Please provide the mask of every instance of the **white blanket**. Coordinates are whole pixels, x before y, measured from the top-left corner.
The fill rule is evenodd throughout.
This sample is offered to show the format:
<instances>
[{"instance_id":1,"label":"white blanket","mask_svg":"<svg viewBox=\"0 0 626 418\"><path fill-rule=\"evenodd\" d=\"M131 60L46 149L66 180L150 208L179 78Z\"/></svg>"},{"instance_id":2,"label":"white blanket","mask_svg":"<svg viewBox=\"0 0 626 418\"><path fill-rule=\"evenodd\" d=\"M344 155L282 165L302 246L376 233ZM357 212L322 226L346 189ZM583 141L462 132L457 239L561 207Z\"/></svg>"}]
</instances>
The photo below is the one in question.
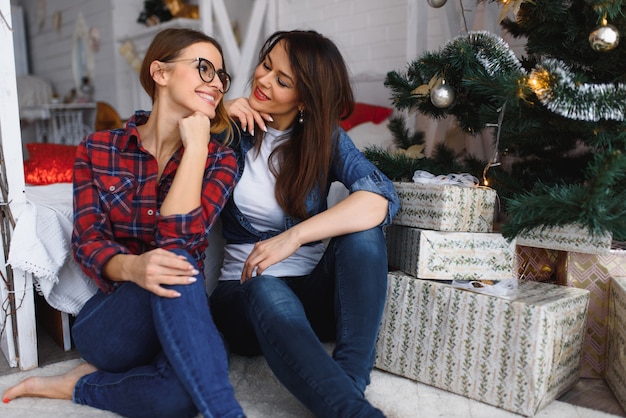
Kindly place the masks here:
<instances>
[{"instance_id":1,"label":"white blanket","mask_svg":"<svg viewBox=\"0 0 626 418\"><path fill-rule=\"evenodd\" d=\"M14 270L32 273L35 286L51 306L60 311L76 315L83 305L97 290L95 283L83 273L71 255L70 241L73 226L72 185L68 183L60 183L43 186L26 186L27 205L17 221L11 241L8 262Z\"/></svg>"}]
</instances>

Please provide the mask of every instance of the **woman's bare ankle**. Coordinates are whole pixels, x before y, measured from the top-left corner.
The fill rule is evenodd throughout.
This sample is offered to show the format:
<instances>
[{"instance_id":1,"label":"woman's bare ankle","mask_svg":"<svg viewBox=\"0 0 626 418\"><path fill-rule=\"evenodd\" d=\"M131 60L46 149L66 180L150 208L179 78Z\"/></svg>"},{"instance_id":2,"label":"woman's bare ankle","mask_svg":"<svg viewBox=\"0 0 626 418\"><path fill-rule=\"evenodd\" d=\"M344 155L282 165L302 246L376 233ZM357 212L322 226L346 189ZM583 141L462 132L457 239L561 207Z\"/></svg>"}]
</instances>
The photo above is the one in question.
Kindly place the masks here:
<instances>
[{"instance_id":1,"label":"woman's bare ankle","mask_svg":"<svg viewBox=\"0 0 626 418\"><path fill-rule=\"evenodd\" d=\"M4 393L3 400L6 403L19 397L39 397L55 399L63 399L72 400L74 388L80 378L98 370L88 363L84 363L62 375L52 376L35 376L27 378L16 385L10 388Z\"/></svg>"}]
</instances>

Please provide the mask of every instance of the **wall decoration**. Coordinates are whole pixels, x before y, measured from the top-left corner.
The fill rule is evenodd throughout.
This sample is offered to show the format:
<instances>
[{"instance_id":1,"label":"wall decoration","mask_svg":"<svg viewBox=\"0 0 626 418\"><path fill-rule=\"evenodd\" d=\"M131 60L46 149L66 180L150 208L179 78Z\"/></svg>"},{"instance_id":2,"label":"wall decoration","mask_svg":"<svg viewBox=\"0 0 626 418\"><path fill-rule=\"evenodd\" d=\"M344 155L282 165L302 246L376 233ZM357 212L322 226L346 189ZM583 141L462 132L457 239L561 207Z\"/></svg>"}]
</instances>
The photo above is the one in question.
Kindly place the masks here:
<instances>
[{"instance_id":1,"label":"wall decoration","mask_svg":"<svg viewBox=\"0 0 626 418\"><path fill-rule=\"evenodd\" d=\"M142 64L142 58L138 57L133 43L131 40L127 40L120 46L119 51L120 55L125 58L127 62L133 69L138 75Z\"/></svg>"},{"instance_id":2,"label":"wall decoration","mask_svg":"<svg viewBox=\"0 0 626 418\"><path fill-rule=\"evenodd\" d=\"M55 11L52 17L52 25L55 31L60 32L62 27L62 12L60 11Z\"/></svg>"},{"instance_id":3,"label":"wall decoration","mask_svg":"<svg viewBox=\"0 0 626 418\"><path fill-rule=\"evenodd\" d=\"M40 31L44 29L46 20L46 18L47 0L39 0L37 6L36 12L37 17L38 27Z\"/></svg>"},{"instance_id":4,"label":"wall decoration","mask_svg":"<svg viewBox=\"0 0 626 418\"><path fill-rule=\"evenodd\" d=\"M100 31L98 27L91 27L89 30L89 45L91 49L94 53L98 53L100 46Z\"/></svg>"},{"instance_id":5,"label":"wall decoration","mask_svg":"<svg viewBox=\"0 0 626 418\"><path fill-rule=\"evenodd\" d=\"M94 80L94 57L89 34L89 30L83 17L82 13L79 13L77 19L73 37L72 58L72 67L76 91L80 91L86 79L90 84Z\"/></svg>"}]
</instances>

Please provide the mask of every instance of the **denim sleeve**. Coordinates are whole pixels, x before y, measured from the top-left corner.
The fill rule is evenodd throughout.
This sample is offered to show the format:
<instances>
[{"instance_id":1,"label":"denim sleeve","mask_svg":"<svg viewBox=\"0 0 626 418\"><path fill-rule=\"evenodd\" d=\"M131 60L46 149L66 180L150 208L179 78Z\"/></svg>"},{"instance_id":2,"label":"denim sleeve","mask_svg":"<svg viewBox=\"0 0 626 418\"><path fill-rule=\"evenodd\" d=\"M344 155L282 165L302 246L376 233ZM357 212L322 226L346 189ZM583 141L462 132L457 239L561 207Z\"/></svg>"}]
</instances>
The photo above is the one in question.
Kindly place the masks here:
<instances>
[{"instance_id":1,"label":"denim sleeve","mask_svg":"<svg viewBox=\"0 0 626 418\"><path fill-rule=\"evenodd\" d=\"M387 216L381 225L389 225L399 208L399 200L393 184L389 178L387 177L368 160L361 151L358 150L352 141L344 130L340 129L336 158L333 166L333 170L339 181L352 193L359 191L368 191L381 195L387 199L389 204Z\"/></svg>"}]
</instances>

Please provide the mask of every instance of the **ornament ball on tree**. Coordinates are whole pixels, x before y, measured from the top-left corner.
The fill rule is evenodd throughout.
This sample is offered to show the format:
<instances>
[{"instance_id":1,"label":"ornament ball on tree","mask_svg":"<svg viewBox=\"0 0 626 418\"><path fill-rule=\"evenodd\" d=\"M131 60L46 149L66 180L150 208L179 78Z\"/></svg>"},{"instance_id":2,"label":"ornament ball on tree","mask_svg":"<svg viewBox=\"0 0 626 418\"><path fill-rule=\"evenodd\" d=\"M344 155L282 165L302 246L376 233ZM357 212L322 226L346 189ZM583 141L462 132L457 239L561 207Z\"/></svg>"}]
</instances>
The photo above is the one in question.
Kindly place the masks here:
<instances>
[{"instance_id":1,"label":"ornament ball on tree","mask_svg":"<svg viewBox=\"0 0 626 418\"><path fill-rule=\"evenodd\" d=\"M455 92L453 88L449 85L444 82L446 81L442 81L431 89L430 94L430 98L433 105L439 108L446 108L450 106L453 102L455 97Z\"/></svg>"},{"instance_id":2,"label":"ornament ball on tree","mask_svg":"<svg viewBox=\"0 0 626 418\"><path fill-rule=\"evenodd\" d=\"M427 0L427 1L429 5L430 6L434 8L439 8L445 5L447 1L448 0Z\"/></svg>"},{"instance_id":3,"label":"ornament ball on tree","mask_svg":"<svg viewBox=\"0 0 626 418\"><path fill-rule=\"evenodd\" d=\"M589 36L589 42L591 46L595 51L600 52L609 51L615 48L619 43L619 31L612 25L608 24L597 27Z\"/></svg>"}]
</instances>

